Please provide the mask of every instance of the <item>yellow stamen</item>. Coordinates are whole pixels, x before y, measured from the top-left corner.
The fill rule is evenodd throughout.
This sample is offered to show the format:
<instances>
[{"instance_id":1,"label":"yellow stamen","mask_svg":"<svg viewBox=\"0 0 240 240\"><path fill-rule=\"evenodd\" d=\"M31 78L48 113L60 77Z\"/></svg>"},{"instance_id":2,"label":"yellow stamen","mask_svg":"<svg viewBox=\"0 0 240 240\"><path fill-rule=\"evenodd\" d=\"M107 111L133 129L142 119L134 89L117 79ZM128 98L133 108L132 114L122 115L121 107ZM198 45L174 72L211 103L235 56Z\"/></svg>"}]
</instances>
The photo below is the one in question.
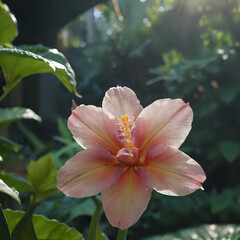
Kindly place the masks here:
<instances>
[{"instance_id":1,"label":"yellow stamen","mask_svg":"<svg viewBox=\"0 0 240 240\"><path fill-rule=\"evenodd\" d=\"M125 116L121 116L121 118L117 118L118 124L118 126L121 132L120 135L122 138L122 139L126 140L126 148L130 151L132 151L133 147L133 143L131 139L132 137L132 131L134 127L134 120L130 119L128 115L123 115Z\"/></svg>"}]
</instances>

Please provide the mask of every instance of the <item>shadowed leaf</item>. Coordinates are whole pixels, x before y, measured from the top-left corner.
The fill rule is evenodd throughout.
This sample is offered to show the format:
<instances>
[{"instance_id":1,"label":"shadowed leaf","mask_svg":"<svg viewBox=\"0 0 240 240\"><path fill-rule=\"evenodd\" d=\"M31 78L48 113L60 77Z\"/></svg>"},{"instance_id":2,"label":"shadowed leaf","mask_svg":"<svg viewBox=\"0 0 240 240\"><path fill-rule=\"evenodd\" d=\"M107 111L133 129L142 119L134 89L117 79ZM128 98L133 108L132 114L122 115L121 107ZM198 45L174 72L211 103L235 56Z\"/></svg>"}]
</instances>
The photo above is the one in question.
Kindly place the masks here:
<instances>
[{"instance_id":1,"label":"shadowed leaf","mask_svg":"<svg viewBox=\"0 0 240 240\"><path fill-rule=\"evenodd\" d=\"M40 215L36 215L34 214L32 218L33 225L37 238L37 239L48 240L46 239L70 240L68 239L75 240L83 240L83 238L81 234L76 230L72 228L70 228L65 224L57 222L59 221L54 220L50 220ZM9 229L11 233L15 227L22 217L23 217L24 213L20 211L4 210L5 215L9 225Z\"/></svg>"},{"instance_id":2,"label":"shadowed leaf","mask_svg":"<svg viewBox=\"0 0 240 240\"><path fill-rule=\"evenodd\" d=\"M9 10L8 6L0 1L0 41L0 45L8 44L11 43L18 34L17 25L17 21L15 17Z\"/></svg>"},{"instance_id":3,"label":"shadowed leaf","mask_svg":"<svg viewBox=\"0 0 240 240\"><path fill-rule=\"evenodd\" d=\"M26 45L12 48L7 48L0 45L0 65L2 68L5 78L6 84L3 88L4 92L2 96L0 97L0 101L5 98L5 97L23 78L33 74L42 73L51 73L55 75L64 85L69 91L80 97L76 90L76 86L75 75L69 63L66 59L63 54L56 49L50 49L41 45L37 45L29 46Z\"/></svg>"}]
</instances>

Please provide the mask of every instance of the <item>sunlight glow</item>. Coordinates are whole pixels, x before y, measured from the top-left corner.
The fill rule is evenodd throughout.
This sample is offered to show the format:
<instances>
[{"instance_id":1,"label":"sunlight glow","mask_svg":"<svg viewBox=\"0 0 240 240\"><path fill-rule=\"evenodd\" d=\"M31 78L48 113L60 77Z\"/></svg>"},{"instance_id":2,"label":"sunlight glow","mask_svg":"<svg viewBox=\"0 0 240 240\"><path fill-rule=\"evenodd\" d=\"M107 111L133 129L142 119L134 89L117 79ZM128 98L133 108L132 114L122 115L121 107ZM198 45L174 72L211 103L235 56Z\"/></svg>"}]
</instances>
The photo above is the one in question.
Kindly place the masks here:
<instances>
[{"instance_id":1,"label":"sunlight glow","mask_svg":"<svg viewBox=\"0 0 240 240\"><path fill-rule=\"evenodd\" d=\"M102 13L99 9L95 9L93 14L94 14L95 19L96 18L100 18Z\"/></svg>"},{"instance_id":2,"label":"sunlight glow","mask_svg":"<svg viewBox=\"0 0 240 240\"><path fill-rule=\"evenodd\" d=\"M108 36L112 35L112 31L113 33L112 29L107 29L106 33L108 34L106 35L110 35Z\"/></svg>"},{"instance_id":3,"label":"sunlight glow","mask_svg":"<svg viewBox=\"0 0 240 240\"><path fill-rule=\"evenodd\" d=\"M119 16L118 18L120 22L121 20L121 23L124 19L124 17L123 16Z\"/></svg>"},{"instance_id":4,"label":"sunlight glow","mask_svg":"<svg viewBox=\"0 0 240 240\"><path fill-rule=\"evenodd\" d=\"M170 6L160 6L158 9L159 12L164 12L172 9L171 8Z\"/></svg>"},{"instance_id":5,"label":"sunlight glow","mask_svg":"<svg viewBox=\"0 0 240 240\"><path fill-rule=\"evenodd\" d=\"M144 24L148 27L152 26L151 25L151 23L148 18L144 18L143 21Z\"/></svg>"}]
</instances>

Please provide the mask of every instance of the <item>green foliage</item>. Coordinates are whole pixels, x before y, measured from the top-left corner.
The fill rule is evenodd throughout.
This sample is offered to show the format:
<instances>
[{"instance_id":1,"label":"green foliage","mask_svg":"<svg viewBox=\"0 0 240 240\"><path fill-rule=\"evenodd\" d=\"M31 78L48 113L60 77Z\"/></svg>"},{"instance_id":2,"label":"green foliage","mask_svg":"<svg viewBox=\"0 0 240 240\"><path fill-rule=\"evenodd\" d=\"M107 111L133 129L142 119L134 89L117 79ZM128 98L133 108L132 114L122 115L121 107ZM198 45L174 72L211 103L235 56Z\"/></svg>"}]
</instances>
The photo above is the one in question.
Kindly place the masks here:
<instances>
[{"instance_id":1,"label":"green foliage","mask_svg":"<svg viewBox=\"0 0 240 240\"><path fill-rule=\"evenodd\" d=\"M8 125L14 121L22 119L32 119L41 122L41 120L40 116L39 116L30 109L26 108L15 107L13 108L0 108L0 128L6 127Z\"/></svg>"},{"instance_id":2,"label":"green foliage","mask_svg":"<svg viewBox=\"0 0 240 240\"><path fill-rule=\"evenodd\" d=\"M169 68L178 63L182 60L183 60L182 54L179 52L178 52L174 49L168 52L163 54L163 60L165 64L163 68Z\"/></svg>"},{"instance_id":3,"label":"green foliage","mask_svg":"<svg viewBox=\"0 0 240 240\"><path fill-rule=\"evenodd\" d=\"M50 239L67 240L71 239L72 240L82 240L83 238L81 234L74 229L70 228L66 225L55 220L50 220L40 215L33 215L33 216L32 220L34 229L37 237L37 239L49 240ZM10 232L12 232L17 224L24 215L24 212L19 211L5 210L4 211L7 220ZM25 238L25 240L30 240L29 238Z\"/></svg>"},{"instance_id":4,"label":"green foliage","mask_svg":"<svg viewBox=\"0 0 240 240\"><path fill-rule=\"evenodd\" d=\"M156 236L152 237L144 238L144 240L166 240L179 239L190 240L195 239L202 240L211 239L215 240L220 239L228 239L235 240L239 239L240 235L240 226L234 225L220 225L212 224L210 225L204 225L199 227L188 229L181 230L171 234L167 234L162 236Z\"/></svg>"},{"instance_id":5,"label":"green foliage","mask_svg":"<svg viewBox=\"0 0 240 240\"><path fill-rule=\"evenodd\" d=\"M20 205L21 201L19 197L19 192L17 191L13 188L11 188L5 183L4 182L1 178L0 181L0 192L2 192L10 196L16 200L16 202L17 200Z\"/></svg>"},{"instance_id":6,"label":"green foliage","mask_svg":"<svg viewBox=\"0 0 240 240\"><path fill-rule=\"evenodd\" d=\"M44 215L45 216L49 218L53 218L58 220L61 222L69 223L75 219L80 216L92 216L95 210L95 205L92 199L91 198L83 199L70 198L62 194L56 198L56 197L39 203L35 210L35 213Z\"/></svg>"},{"instance_id":7,"label":"green foliage","mask_svg":"<svg viewBox=\"0 0 240 240\"><path fill-rule=\"evenodd\" d=\"M52 156L50 154L43 157L37 161L31 161L28 168L28 179L30 183L34 186L36 196L35 197L35 201L36 203L41 201L48 197L53 196L59 193L59 191L56 187L57 183L56 181L57 171L52 159Z\"/></svg>"},{"instance_id":8,"label":"green foliage","mask_svg":"<svg viewBox=\"0 0 240 240\"><path fill-rule=\"evenodd\" d=\"M67 126L66 122L61 118L58 118L57 121L58 126L58 130L61 135L64 139L68 139L70 140L74 139L72 137L72 135L70 131Z\"/></svg>"},{"instance_id":9,"label":"green foliage","mask_svg":"<svg viewBox=\"0 0 240 240\"><path fill-rule=\"evenodd\" d=\"M8 139L1 136L0 137L0 156L3 158L9 155L13 152L18 152L21 147L20 145Z\"/></svg>"},{"instance_id":10,"label":"green foliage","mask_svg":"<svg viewBox=\"0 0 240 240\"><path fill-rule=\"evenodd\" d=\"M18 34L17 25L17 21L15 17L9 10L8 6L0 1L0 23L1 21L0 30L0 45L6 45L11 43Z\"/></svg>"},{"instance_id":11,"label":"green foliage","mask_svg":"<svg viewBox=\"0 0 240 240\"><path fill-rule=\"evenodd\" d=\"M61 168L64 163L65 165L66 160L70 158L78 152L82 151L83 149L73 138L71 133L67 126L66 122L62 119L60 118L59 117L57 121L58 129L60 136L55 136L54 139L56 141L60 143L61 143L61 148L55 150L52 154L53 160L57 167L57 169L60 169Z\"/></svg>"},{"instance_id":12,"label":"green foliage","mask_svg":"<svg viewBox=\"0 0 240 240\"><path fill-rule=\"evenodd\" d=\"M32 184L25 179L13 173L11 174L4 171L0 171L0 179L2 179L9 187L13 187L19 192L34 192L34 190Z\"/></svg>"},{"instance_id":13,"label":"green foliage","mask_svg":"<svg viewBox=\"0 0 240 240\"><path fill-rule=\"evenodd\" d=\"M73 71L70 65L64 56L58 50L45 47L41 45L30 46L24 45L26 46L21 46L12 48L8 48L0 46L0 65L2 68L5 77L6 83L3 89L5 93L0 97L0 101L25 77L33 74L42 73L51 73L58 77L59 79L69 91L80 97L76 90L76 85L75 76Z\"/></svg>"},{"instance_id":14,"label":"green foliage","mask_svg":"<svg viewBox=\"0 0 240 240\"><path fill-rule=\"evenodd\" d=\"M240 153L240 144L239 142L235 142L225 141L221 143L220 148L221 152L228 162L233 162Z\"/></svg>"},{"instance_id":15,"label":"green foliage","mask_svg":"<svg viewBox=\"0 0 240 240\"><path fill-rule=\"evenodd\" d=\"M228 29L225 28L225 19L221 14L217 14L213 16L207 15L203 15L199 21L199 25L207 29L201 36L203 40L203 44L206 46L210 46L216 49L235 46L234 45L233 40L231 34Z\"/></svg>"},{"instance_id":16,"label":"green foliage","mask_svg":"<svg viewBox=\"0 0 240 240\"><path fill-rule=\"evenodd\" d=\"M213 214L222 213L225 211L232 212L236 212L236 214L239 214L240 212L239 199L240 191L240 187L236 187L234 188L227 188L222 191L219 193L215 190L212 191L209 197L210 204L211 208L211 213Z\"/></svg>"},{"instance_id":17,"label":"green foliage","mask_svg":"<svg viewBox=\"0 0 240 240\"><path fill-rule=\"evenodd\" d=\"M12 240L12 237L11 237L7 222L2 208L0 204L0 227L1 225L0 230L0 234L1 238L3 238L5 240Z\"/></svg>"},{"instance_id":18,"label":"green foliage","mask_svg":"<svg viewBox=\"0 0 240 240\"><path fill-rule=\"evenodd\" d=\"M109 240L109 238L105 235L107 234L104 234L98 227L96 237L97 240Z\"/></svg>"},{"instance_id":19,"label":"green foliage","mask_svg":"<svg viewBox=\"0 0 240 240\"><path fill-rule=\"evenodd\" d=\"M17 124L19 128L37 152L41 152L46 146L45 145L37 135L36 137L36 134L26 127L23 123L19 122Z\"/></svg>"},{"instance_id":20,"label":"green foliage","mask_svg":"<svg viewBox=\"0 0 240 240\"><path fill-rule=\"evenodd\" d=\"M58 170L66 161L66 159L68 159L78 152L83 150L83 148L76 142L72 140L70 140L57 136L53 138L55 139L55 140L64 144L61 148L53 152L52 154L54 161L56 163Z\"/></svg>"},{"instance_id":21,"label":"green foliage","mask_svg":"<svg viewBox=\"0 0 240 240\"><path fill-rule=\"evenodd\" d=\"M31 206L23 215L23 216L18 219L16 225L11 233L13 240L23 240L27 239L32 240L38 240L35 232L33 224L32 215L33 208ZM14 217L18 217L16 214Z\"/></svg>"},{"instance_id":22,"label":"green foliage","mask_svg":"<svg viewBox=\"0 0 240 240\"><path fill-rule=\"evenodd\" d=\"M188 82L190 78L191 79L196 81L197 78L201 79L203 76L204 70L205 72L207 67L208 68L214 65L222 58L215 54L212 57L199 59L195 59L181 60L182 56L174 51L175 55L170 54L170 57L168 54L163 56L165 64L158 67L158 68L154 69L150 69L150 73L159 75L156 77L147 81L146 84L149 85L154 84L160 81L164 80L171 84L171 82L173 83L177 82L181 83L184 82Z\"/></svg>"}]
</instances>

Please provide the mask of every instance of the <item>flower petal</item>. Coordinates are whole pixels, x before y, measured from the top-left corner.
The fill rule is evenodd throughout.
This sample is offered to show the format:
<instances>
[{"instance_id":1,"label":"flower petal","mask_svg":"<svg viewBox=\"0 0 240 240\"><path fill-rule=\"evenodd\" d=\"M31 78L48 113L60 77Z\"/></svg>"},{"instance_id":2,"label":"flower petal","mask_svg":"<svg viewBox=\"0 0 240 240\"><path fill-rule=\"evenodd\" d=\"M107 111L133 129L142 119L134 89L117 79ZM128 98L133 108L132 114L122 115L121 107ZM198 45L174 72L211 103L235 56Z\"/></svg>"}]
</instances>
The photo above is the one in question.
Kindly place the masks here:
<instances>
[{"instance_id":1,"label":"flower petal","mask_svg":"<svg viewBox=\"0 0 240 240\"><path fill-rule=\"evenodd\" d=\"M66 163L60 170L57 177L58 188L67 196L79 198L86 197L98 194L98 193L107 189L111 186L111 184L115 183L119 177L122 173L119 168L118 169L114 163L114 159L111 155L106 149L99 147L95 147L93 148L84 150L78 153L72 158L66 162Z\"/></svg>"},{"instance_id":2,"label":"flower petal","mask_svg":"<svg viewBox=\"0 0 240 240\"><path fill-rule=\"evenodd\" d=\"M162 145L155 145L148 150L146 157L146 163L144 167L138 169L138 173L148 186L153 189L162 194L176 196L182 196L187 195L193 192L202 187L202 183L206 180L206 176L203 170L199 164L188 156L179 150Z\"/></svg>"},{"instance_id":3,"label":"flower petal","mask_svg":"<svg viewBox=\"0 0 240 240\"><path fill-rule=\"evenodd\" d=\"M68 127L73 135L73 137L81 146L85 148L89 148L95 146L99 144L105 148L106 148L113 152L118 152L120 146L121 148L123 144L118 140L117 136L118 136L117 132L118 130L117 123L116 119L111 119L104 113L102 109L91 105L87 106L81 105L75 109L72 113L68 120Z\"/></svg>"},{"instance_id":4,"label":"flower petal","mask_svg":"<svg viewBox=\"0 0 240 240\"><path fill-rule=\"evenodd\" d=\"M147 187L141 180L136 173L135 168L126 168L125 173L121 176L116 184L112 185L110 189L102 192L102 200L103 206L106 216L108 220L112 226L117 227L121 229L125 229L136 223L142 214L146 209L150 199L152 190Z\"/></svg>"},{"instance_id":5,"label":"flower petal","mask_svg":"<svg viewBox=\"0 0 240 240\"><path fill-rule=\"evenodd\" d=\"M121 87L117 87L111 88L107 91L103 100L102 106L105 113L111 118L119 118L122 116L127 115L131 118L137 118L137 117L142 110L143 109L135 93L130 89L126 87Z\"/></svg>"},{"instance_id":6,"label":"flower petal","mask_svg":"<svg viewBox=\"0 0 240 240\"><path fill-rule=\"evenodd\" d=\"M140 114L135 123L135 127L133 130L133 140L136 147L147 150L151 146L158 144L163 144L174 148L178 148L184 141L186 137L191 129L191 125L193 117L193 113L191 107L180 99L162 99L156 101L150 105L145 108Z\"/></svg>"}]
</instances>

